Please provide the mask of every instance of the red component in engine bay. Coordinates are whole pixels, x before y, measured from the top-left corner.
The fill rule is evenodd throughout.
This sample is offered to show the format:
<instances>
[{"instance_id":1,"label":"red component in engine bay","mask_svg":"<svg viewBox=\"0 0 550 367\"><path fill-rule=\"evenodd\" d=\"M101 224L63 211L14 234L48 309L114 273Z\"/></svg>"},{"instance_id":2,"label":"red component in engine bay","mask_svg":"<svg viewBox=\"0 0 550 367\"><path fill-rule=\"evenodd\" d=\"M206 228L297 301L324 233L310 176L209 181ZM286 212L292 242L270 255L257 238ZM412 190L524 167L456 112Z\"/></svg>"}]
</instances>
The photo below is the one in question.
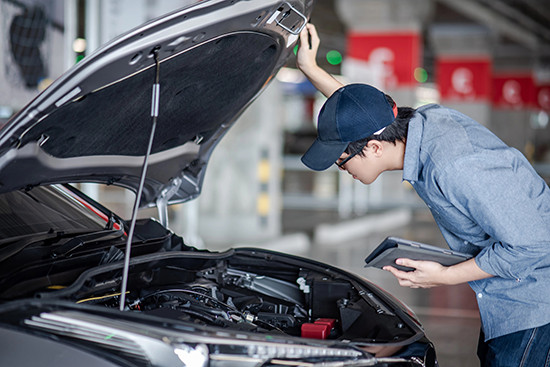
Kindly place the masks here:
<instances>
[{"instance_id":1,"label":"red component in engine bay","mask_svg":"<svg viewBox=\"0 0 550 367\"><path fill-rule=\"evenodd\" d=\"M334 328L336 320L331 318L320 318L315 321L314 324L325 324L330 326L330 331L333 327Z\"/></svg>"},{"instance_id":2,"label":"red component in engine bay","mask_svg":"<svg viewBox=\"0 0 550 367\"><path fill-rule=\"evenodd\" d=\"M335 319L322 318L317 320L313 323L306 323L302 324L301 329L301 336L305 338L322 339L327 339L335 323Z\"/></svg>"}]
</instances>

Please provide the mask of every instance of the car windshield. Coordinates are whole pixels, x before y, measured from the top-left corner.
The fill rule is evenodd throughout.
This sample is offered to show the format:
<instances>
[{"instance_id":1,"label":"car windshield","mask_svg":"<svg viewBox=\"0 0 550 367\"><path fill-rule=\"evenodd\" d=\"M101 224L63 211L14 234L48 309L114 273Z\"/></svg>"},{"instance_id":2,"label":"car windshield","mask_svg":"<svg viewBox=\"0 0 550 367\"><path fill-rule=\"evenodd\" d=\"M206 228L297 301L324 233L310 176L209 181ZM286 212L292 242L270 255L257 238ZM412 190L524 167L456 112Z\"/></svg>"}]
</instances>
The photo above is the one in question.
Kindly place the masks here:
<instances>
[{"instance_id":1,"label":"car windshield","mask_svg":"<svg viewBox=\"0 0 550 367\"><path fill-rule=\"evenodd\" d=\"M26 237L49 232L90 232L105 229L107 217L84 202L62 186L53 185L44 187L36 187L30 190L14 191L0 195L0 244Z\"/></svg>"}]
</instances>

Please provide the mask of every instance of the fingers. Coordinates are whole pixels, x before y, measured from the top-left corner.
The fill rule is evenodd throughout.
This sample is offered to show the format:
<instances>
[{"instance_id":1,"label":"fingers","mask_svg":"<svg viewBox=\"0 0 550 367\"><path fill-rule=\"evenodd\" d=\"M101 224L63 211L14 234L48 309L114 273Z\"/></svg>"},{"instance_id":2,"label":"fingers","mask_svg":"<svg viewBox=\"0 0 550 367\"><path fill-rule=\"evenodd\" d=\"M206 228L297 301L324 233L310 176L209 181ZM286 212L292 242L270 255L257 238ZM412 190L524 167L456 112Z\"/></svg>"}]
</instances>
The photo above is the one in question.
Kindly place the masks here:
<instances>
[{"instance_id":1,"label":"fingers","mask_svg":"<svg viewBox=\"0 0 550 367\"><path fill-rule=\"evenodd\" d=\"M408 272L403 271L399 270L392 266L386 266L382 268L384 269L383 270L389 271L391 273L400 281L400 285L402 280L405 281L410 281L410 273Z\"/></svg>"},{"instance_id":2,"label":"fingers","mask_svg":"<svg viewBox=\"0 0 550 367\"><path fill-rule=\"evenodd\" d=\"M317 33L316 29L314 25L309 22L302 30L300 33L300 44L308 49L315 49L319 46L320 40Z\"/></svg>"},{"instance_id":3,"label":"fingers","mask_svg":"<svg viewBox=\"0 0 550 367\"><path fill-rule=\"evenodd\" d=\"M305 28L308 32L310 37L311 45L311 46L316 48L319 45L320 41L316 28L313 24L309 23L308 23Z\"/></svg>"},{"instance_id":4,"label":"fingers","mask_svg":"<svg viewBox=\"0 0 550 367\"><path fill-rule=\"evenodd\" d=\"M306 24L306 26L302 28L302 29L299 36L301 44L304 44L307 39L309 33L308 29L308 25L310 24Z\"/></svg>"},{"instance_id":5,"label":"fingers","mask_svg":"<svg viewBox=\"0 0 550 367\"><path fill-rule=\"evenodd\" d=\"M388 271L395 276L401 286L413 288L429 288L442 285L441 279L442 269L444 269L443 265L429 261L419 261L408 259L397 259L395 264L399 265L414 268L414 271L401 271L392 266L386 266L382 269Z\"/></svg>"},{"instance_id":6,"label":"fingers","mask_svg":"<svg viewBox=\"0 0 550 367\"><path fill-rule=\"evenodd\" d=\"M386 266L382 269L388 271L396 277L400 286L414 288L419 288L418 284L416 283L414 271L405 271L399 270L392 266ZM397 259L396 264L413 268L417 268L418 262L413 260L407 259Z\"/></svg>"},{"instance_id":7,"label":"fingers","mask_svg":"<svg viewBox=\"0 0 550 367\"><path fill-rule=\"evenodd\" d=\"M421 266L422 261L418 261L405 258L398 258L400 259L396 259L396 264L399 265L412 268L417 269Z\"/></svg>"},{"instance_id":8,"label":"fingers","mask_svg":"<svg viewBox=\"0 0 550 367\"><path fill-rule=\"evenodd\" d=\"M308 38L310 38L310 33L308 28L309 24L306 24L306 26L302 28L299 38L300 38L300 44L301 46L309 44L308 43Z\"/></svg>"}]
</instances>

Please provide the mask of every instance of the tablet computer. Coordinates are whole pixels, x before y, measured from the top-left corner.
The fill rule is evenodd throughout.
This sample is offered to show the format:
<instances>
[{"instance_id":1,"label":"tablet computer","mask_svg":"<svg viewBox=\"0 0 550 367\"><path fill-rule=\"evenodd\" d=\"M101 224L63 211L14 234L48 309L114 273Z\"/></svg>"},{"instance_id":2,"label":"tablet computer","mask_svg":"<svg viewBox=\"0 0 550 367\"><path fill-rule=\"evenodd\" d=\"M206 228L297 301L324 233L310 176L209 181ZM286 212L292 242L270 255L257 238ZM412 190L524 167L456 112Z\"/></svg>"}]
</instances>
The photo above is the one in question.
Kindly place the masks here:
<instances>
[{"instance_id":1,"label":"tablet computer","mask_svg":"<svg viewBox=\"0 0 550 367\"><path fill-rule=\"evenodd\" d=\"M395 260L399 258L408 258L414 260L419 260L434 261L446 266L454 265L472 258L472 255L467 254L417 242L394 237L387 237L365 260L366 264L365 267L373 266L379 268L389 265L404 271L412 271L414 268L402 266L395 264Z\"/></svg>"}]
</instances>

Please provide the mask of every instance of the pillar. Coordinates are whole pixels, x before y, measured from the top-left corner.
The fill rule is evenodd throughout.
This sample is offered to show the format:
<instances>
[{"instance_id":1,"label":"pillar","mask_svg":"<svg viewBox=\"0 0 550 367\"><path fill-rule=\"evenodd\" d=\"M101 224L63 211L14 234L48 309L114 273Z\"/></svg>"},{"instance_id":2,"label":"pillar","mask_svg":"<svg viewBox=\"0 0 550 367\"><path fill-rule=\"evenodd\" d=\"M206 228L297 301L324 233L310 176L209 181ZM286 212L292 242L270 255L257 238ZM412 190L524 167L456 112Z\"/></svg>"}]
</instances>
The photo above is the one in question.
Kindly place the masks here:
<instances>
[{"instance_id":1,"label":"pillar","mask_svg":"<svg viewBox=\"0 0 550 367\"><path fill-rule=\"evenodd\" d=\"M273 82L243 113L216 147L209 161L201 195L197 200L199 204L198 231L200 238L211 248L225 248L238 244L252 244L270 240L281 235L281 204L282 128L280 109L282 92L279 83Z\"/></svg>"},{"instance_id":2,"label":"pillar","mask_svg":"<svg viewBox=\"0 0 550 367\"><path fill-rule=\"evenodd\" d=\"M431 12L433 7L432 1L420 0L340 0L335 4L342 21L347 25L347 54L342 66L342 72L347 79L354 82L363 82L373 85L392 96L399 105L407 105L412 106L416 101L415 95L416 81L414 77L415 69L422 64L422 25Z\"/></svg>"},{"instance_id":3,"label":"pillar","mask_svg":"<svg viewBox=\"0 0 550 367\"><path fill-rule=\"evenodd\" d=\"M500 45L495 49L495 59L492 78L492 102L491 129L508 144L520 150L530 158L534 158L534 151L538 134L549 129L542 129L534 124L533 118L536 118L537 92L535 77L535 59L533 53L519 45L506 46Z\"/></svg>"},{"instance_id":4,"label":"pillar","mask_svg":"<svg viewBox=\"0 0 550 367\"><path fill-rule=\"evenodd\" d=\"M423 52L422 27L433 10L433 2L429 0L339 0L334 4L339 16L347 30L347 49L342 66L342 73L345 79L353 83L365 83L375 86L392 97L398 105L416 107L417 103L416 91L418 83L415 78L415 71L422 66ZM358 215L372 209L384 209L410 200L412 190L401 183L402 172L385 172L372 184L366 187L358 182L346 187L352 193L344 196L352 199L347 203L342 204L353 209L354 214Z\"/></svg>"},{"instance_id":5,"label":"pillar","mask_svg":"<svg viewBox=\"0 0 550 367\"><path fill-rule=\"evenodd\" d=\"M490 126L491 104L492 70L493 63L492 46L494 42L494 38L487 28L470 24L436 24L429 29L429 36L435 52L435 75L440 97L440 103L448 107L454 108L464 113L484 125Z\"/></svg>"}]
</instances>

